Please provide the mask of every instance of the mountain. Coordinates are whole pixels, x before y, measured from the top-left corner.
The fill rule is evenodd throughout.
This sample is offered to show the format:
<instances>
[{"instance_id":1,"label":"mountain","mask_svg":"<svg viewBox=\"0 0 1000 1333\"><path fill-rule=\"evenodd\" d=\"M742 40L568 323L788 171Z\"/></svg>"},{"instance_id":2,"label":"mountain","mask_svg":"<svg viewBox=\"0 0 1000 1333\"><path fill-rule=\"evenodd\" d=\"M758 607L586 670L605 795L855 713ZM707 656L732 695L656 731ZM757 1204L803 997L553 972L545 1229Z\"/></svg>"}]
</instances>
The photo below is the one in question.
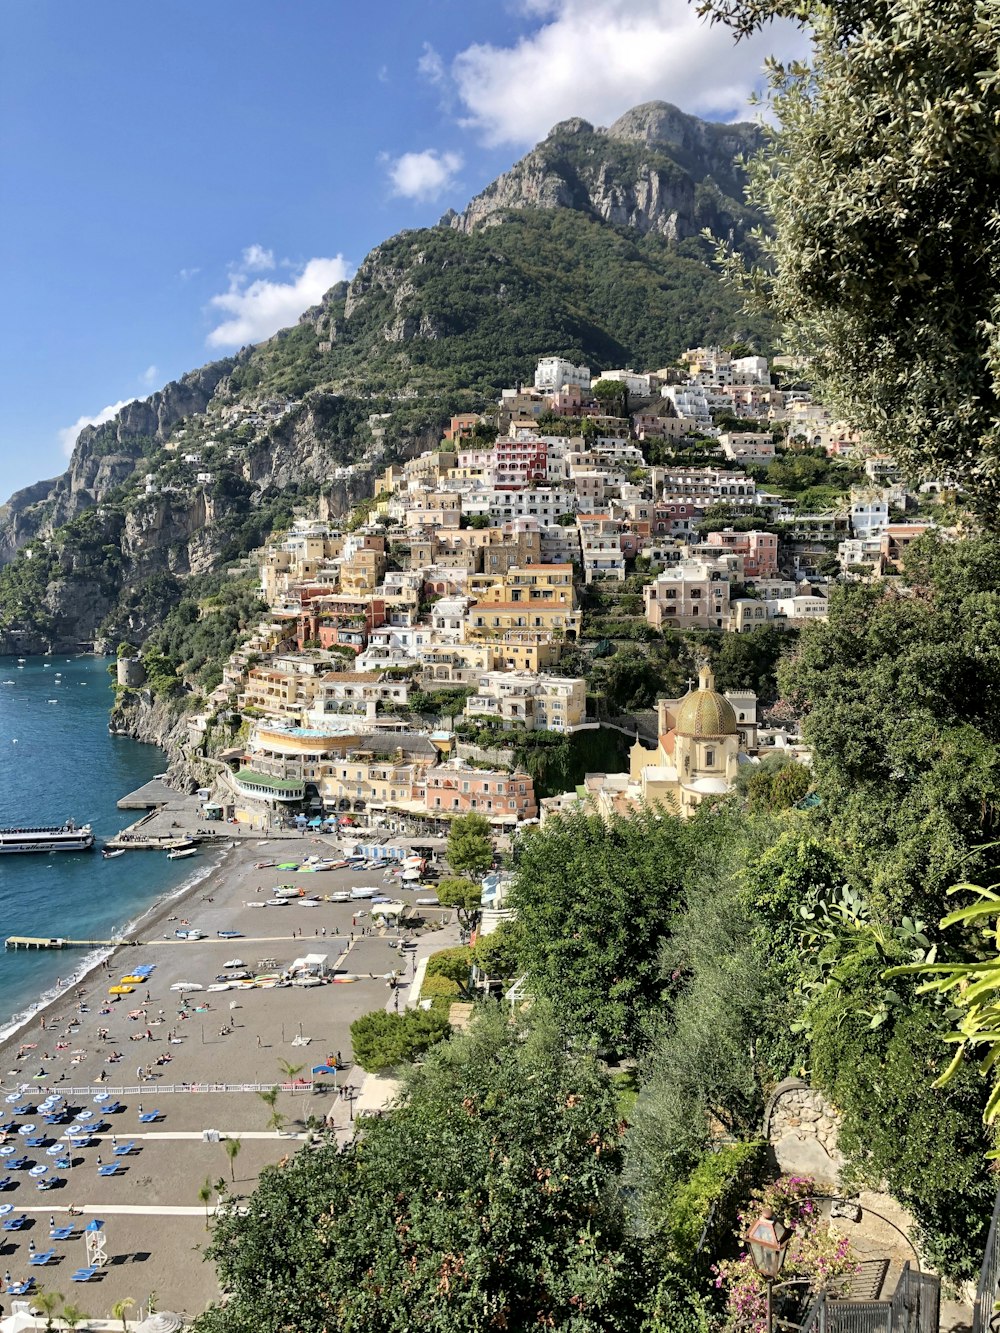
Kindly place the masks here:
<instances>
[{"instance_id":1,"label":"mountain","mask_svg":"<svg viewBox=\"0 0 1000 1333\"><path fill-rule=\"evenodd\" d=\"M459 213L446 215L436 227L403 232L371 250L350 282L338 284L290 330L185 376L143 401L128 404L113 420L81 432L66 474L17 492L0 512L0 651L64 648L99 637L141 639L159 622L184 580L241 557L305 502L332 516L346 511L388 459L429 446L452 411L486 407L502 387L530 378L537 356L558 352L597 368L669 365L688 344L745 340L766 348L768 327L742 313L737 296L718 281L703 227L752 250L751 228L761 220L740 201L743 173L737 157L755 149L761 132L753 125L712 125L659 101L635 108L603 131L581 120L566 121Z\"/></svg>"}]
</instances>

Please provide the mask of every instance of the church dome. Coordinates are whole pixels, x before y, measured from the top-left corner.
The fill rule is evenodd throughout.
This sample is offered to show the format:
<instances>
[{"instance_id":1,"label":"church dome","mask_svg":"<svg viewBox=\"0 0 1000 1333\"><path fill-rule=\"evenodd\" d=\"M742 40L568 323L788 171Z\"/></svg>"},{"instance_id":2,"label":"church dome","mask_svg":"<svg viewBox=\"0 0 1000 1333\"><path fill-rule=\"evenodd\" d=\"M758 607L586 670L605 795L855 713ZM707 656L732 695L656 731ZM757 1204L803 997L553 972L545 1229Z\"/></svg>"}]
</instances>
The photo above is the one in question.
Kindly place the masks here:
<instances>
[{"instance_id":1,"label":"church dome","mask_svg":"<svg viewBox=\"0 0 1000 1333\"><path fill-rule=\"evenodd\" d=\"M737 735L737 720L735 711L727 699L714 689L714 676L709 667L703 667L699 673L699 688L686 696L676 714L675 730L680 735L695 738L713 739Z\"/></svg>"}]
</instances>

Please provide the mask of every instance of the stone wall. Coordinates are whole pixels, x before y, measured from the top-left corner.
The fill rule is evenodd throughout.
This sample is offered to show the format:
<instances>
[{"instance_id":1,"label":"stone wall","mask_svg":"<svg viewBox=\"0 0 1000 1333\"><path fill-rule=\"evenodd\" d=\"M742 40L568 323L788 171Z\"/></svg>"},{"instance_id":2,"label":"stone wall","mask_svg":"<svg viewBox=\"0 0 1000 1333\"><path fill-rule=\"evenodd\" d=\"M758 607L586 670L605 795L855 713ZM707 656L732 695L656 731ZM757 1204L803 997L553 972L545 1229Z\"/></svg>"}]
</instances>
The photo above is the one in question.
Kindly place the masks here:
<instances>
[{"instance_id":1,"label":"stone wall","mask_svg":"<svg viewBox=\"0 0 1000 1333\"><path fill-rule=\"evenodd\" d=\"M785 1173L808 1175L825 1185L837 1187L844 1160L838 1148L839 1117L835 1110L820 1092L799 1079L787 1079L776 1086L764 1111L763 1136L771 1145L781 1171Z\"/></svg>"}]
</instances>

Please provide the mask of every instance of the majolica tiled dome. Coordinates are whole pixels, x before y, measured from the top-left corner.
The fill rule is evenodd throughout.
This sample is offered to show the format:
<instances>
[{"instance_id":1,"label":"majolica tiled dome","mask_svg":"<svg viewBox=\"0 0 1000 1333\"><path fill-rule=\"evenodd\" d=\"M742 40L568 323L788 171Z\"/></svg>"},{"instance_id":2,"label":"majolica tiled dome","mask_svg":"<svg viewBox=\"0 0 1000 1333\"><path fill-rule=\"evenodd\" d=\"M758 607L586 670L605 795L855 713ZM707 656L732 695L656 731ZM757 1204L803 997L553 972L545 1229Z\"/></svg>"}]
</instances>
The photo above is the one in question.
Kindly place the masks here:
<instances>
[{"instance_id":1,"label":"majolica tiled dome","mask_svg":"<svg viewBox=\"0 0 1000 1333\"><path fill-rule=\"evenodd\" d=\"M699 673L699 688L689 693L680 705L676 716L675 731L681 735L695 738L714 739L737 734L737 718L733 707L725 697L714 689L714 675L708 667L703 667Z\"/></svg>"}]
</instances>

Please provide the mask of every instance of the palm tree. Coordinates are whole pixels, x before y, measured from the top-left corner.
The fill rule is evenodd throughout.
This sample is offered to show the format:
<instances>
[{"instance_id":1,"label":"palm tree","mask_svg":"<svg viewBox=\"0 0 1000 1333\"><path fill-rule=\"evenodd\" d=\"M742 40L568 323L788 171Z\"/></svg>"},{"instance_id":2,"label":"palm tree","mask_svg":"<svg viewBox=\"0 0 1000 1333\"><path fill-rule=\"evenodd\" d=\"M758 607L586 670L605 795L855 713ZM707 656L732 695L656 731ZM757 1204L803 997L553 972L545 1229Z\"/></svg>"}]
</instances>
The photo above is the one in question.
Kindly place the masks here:
<instances>
[{"instance_id":1,"label":"palm tree","mask_svg":"<svg viewBox=\"0 0 1000 1333\"><path fill-rule=\"evenodd\" d=\"M279 1090L277 1086L258 1093L259 1098L273 1111L277 1101Z\"/></svg>"},{"instance_id":2,"label":"palm tree","mask_svg":"<svg viewBox=\"0 0 1000 1333\"><path fill-rule=\"evenodd\" d=\"M90 1317L87 1314L74 1304L67 1304L63 1306L61 1314L61 1320L70 1330L74 1330L87 1319Z\"/></svg>"},{"instance_id":3,"label":"palm tree","mask_svg":"<svg viewBox=\"0 0 1000 1333\"><path fill-rule=\"evenodd\" d=\"M205 1208L206 1221L205 1225L207 1231L209 1228L209 1222L210 1214L209 1207L213 1192L213 1185L207 1177L199 1188L198 1193L199 1200L204 1204Z\"/></svg>"},{"instance_id":4,"label":"palm tree","mask_svg":"<svg viewBox=\"0 0 1000 1333\"><path fill-rule=\"evenodd\" d=\"M294 1079L306 1068L304 1064L293 1065L288 1061L283 1059L279 1061L279 1065L288 1081L292 1083L292 1092L294 1096Z\"/></svg>"},{"instance_id":5,"label":"palm tree","mask_svg":"<svg viewBox=\"0 0 1000 1333\"><path fill-rule=\"evenodd\" d=\"M124 1297L113 1305L111 1313L113 1318L121 1320L122 1324L123 1333L127 1333L127 1323L126 1319L127 1313L135 1304L134 1298L130 1297Z\"/></svg>"},{"instance_id":6,"label":"palm tree","mask_svg":"<svg viewBox=\"0 0 1000 1333\"><path fill-rule=\"evenodd\" d=\"M272 1129L277 1133L280 1134L284 1128L286 1121L286 1117L275 1109L272 1113L268 1121L268 1127Z\"/></svg>"},{"instance_id":7,"label":"palm tree","mask_svg":"<svg viewBox=\"0 0 1000 1333\"><path fill-rule=\"evenodd\" d=\"M32 1303L45 1317L45 1324L46 1330L51 1331L55 1314L63 1299L60 1293L39 1288L32 1296Z\"/></svg>"},{"instance_id":8,"label":"palm tree","mask_svg":"<svg viewBox=\"0 0 1000 1333\"><path fill-rule=\"evenodd\" d=\"M231 1182L235 1184L235 1162L241 1149L241 1141L239 1137L232 1137L225 1139L224 1144L225 1150L228 1157L231 1171Z\"/></svg>"}]
</instances>

